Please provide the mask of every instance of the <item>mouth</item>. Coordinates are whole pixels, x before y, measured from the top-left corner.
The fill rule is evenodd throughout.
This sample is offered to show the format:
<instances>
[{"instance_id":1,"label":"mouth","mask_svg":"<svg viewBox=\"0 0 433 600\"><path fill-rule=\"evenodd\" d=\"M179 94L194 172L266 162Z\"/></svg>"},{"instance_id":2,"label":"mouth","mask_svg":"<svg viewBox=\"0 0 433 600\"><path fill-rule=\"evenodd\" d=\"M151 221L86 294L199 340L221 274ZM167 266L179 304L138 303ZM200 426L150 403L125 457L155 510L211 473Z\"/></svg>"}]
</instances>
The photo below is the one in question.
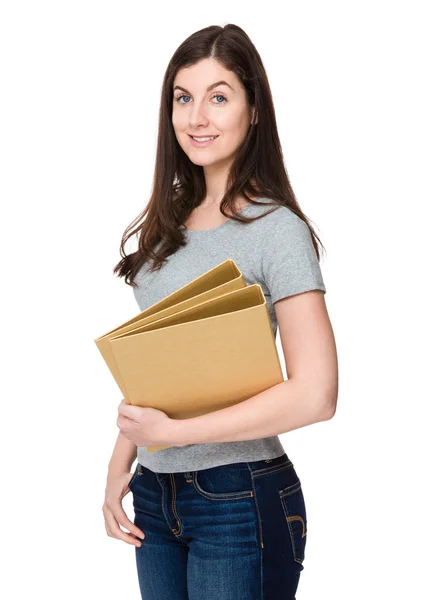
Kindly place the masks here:
<instances>
[{"instance_id":1,"label":"mouth","mask_svg":"<svg viewBox=\"0 0 433 600\"><path fill-rule=\"evenodd\" d=\"M193 146L198 147L203 147L207 146L211 144L217 139L218 135L214 136L201 136L196 139L192 135L188 134L190 139Z\"/></svg>"}]
</instances>

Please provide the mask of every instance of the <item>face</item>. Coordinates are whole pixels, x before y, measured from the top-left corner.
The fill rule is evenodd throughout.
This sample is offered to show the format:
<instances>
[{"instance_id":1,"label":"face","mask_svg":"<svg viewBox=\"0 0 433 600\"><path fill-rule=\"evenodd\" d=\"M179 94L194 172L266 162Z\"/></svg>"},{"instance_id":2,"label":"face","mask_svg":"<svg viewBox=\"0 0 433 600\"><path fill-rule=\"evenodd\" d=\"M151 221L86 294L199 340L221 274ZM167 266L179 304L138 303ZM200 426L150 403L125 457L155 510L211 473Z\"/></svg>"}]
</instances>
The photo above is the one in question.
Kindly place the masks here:
<instances>
[{"instance_id":1,"label":"face","mask_svg":"<svg viewBox=\"0 0 433 600\"><path fill-rule=\"evenodd\" d=\"M234 73L226 69L214 59L203 59L195 65L181 69L177 73L173 85L173 102L172 121L176 137L181 147L193 163L207 167L231 162L237 150L244 140L253 118L252 108L248 105L245 90ZM199 137L217 136L213 140L204 142L194 141L192 136Z\"/></svg>"}]
</instances>

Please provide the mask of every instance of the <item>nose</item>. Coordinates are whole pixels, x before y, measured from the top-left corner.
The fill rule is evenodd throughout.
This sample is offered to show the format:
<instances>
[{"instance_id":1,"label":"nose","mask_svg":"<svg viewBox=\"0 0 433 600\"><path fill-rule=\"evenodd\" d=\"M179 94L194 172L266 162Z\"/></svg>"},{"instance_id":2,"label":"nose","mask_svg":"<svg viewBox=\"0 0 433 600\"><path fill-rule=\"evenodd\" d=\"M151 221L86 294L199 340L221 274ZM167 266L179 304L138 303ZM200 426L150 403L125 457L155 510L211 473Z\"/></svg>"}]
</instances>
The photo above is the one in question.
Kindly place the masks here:
<instances>
[{"instance_id":1,"label":"nose","mask_svg":"<svg viewBox=\"0 0 433 600\"><path fill-rule=\"evenodd\" d=\"M195 130L198 126L202 125L204 127L208 126L209 120L207 113L207 109L203 105L203 103L197 103L190 109L189 118L189 124L192 130Z\"/></svg>"}]
</instances>

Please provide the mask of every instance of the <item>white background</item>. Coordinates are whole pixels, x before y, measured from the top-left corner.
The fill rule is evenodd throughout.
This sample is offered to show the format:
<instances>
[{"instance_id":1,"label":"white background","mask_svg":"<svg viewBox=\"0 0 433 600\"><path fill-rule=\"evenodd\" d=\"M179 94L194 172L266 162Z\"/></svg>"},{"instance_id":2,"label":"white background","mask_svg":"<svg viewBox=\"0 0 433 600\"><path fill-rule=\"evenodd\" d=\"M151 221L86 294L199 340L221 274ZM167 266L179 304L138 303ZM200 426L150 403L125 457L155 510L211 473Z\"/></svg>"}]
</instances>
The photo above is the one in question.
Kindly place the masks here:
<instances>
[{"instance_id":1,"label":"white background","mask_svg":"<svg viewBox=\"0 0 433 600\"><path fill-rule=\"evenodd\" d=\"M133 546L106 536L102 512L107 467L118 431L116 422L120 393L92 340L139 312L131 288L113 275L123 231L148 202L152 182L161 81L168 62L178 45L197 29L234 22L247 32L261 55L269 77L289 176L303 211L311 219L328 252L321 266L327 289L325 297L336 338L339 360L339 400L334 419L282 435L281 439L302 480L308 513L309 537L297 599L432 599L431 566L432 504L431 483L432 323L430 218L432 201L432 25L427 2L348 1L167 3L80 1L25 2L3 1L0 8L2 321L1 436L2 507L1 542L3 552L0 596L9 599L140 598ZM123 501L129 516L133 517L131 493Z\"/></svg>"}]
</instances>

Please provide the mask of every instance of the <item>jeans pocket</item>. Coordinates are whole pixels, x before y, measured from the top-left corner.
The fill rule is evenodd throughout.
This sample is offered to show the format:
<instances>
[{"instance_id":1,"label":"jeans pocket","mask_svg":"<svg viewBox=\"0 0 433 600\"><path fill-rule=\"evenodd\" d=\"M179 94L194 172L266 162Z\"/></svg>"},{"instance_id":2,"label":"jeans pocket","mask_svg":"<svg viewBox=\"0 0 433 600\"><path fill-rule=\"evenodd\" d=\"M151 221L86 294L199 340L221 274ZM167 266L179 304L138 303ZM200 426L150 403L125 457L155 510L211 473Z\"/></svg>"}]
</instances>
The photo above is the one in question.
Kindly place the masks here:
<instances>
[{"instance_id":1,"label":"jeans pocket","mask_svg":"<svg viewBox=\"0 0 433 600\"><path fill-rule=\"evenodd\" d=\"M246 463L235 463L194 471L192 475L193 484L196 490L200 495L212 500L235 500L245 498L249 498L253 496L250 472Z\"/></svg>"},{"instance_id":2,"label":"jeans pocket","mask_svg":"<svg viewBox=\"0 0 433 600\"><path fill-rule=\"evenodd\" d=\"M284 488L279 490L279 494L282 507L284 513L290 536L294 560L301 565L305 557L305 553L307 529L307 518L304 498L300 480Z\"/></svg>"},{"instance_id":3,"label":"jeans pocket","mask_svg":"<svg viewBox=\"0 0 433 600\"><path fill-rule=\"evenodd\" d=\"M295 470L292 462L286 453L274 459L270 459L259 461L251 462L249 463L252 476L254 478L266 476L274 473L278 473L290 469Z\"/></svg>"}]
</instances>

